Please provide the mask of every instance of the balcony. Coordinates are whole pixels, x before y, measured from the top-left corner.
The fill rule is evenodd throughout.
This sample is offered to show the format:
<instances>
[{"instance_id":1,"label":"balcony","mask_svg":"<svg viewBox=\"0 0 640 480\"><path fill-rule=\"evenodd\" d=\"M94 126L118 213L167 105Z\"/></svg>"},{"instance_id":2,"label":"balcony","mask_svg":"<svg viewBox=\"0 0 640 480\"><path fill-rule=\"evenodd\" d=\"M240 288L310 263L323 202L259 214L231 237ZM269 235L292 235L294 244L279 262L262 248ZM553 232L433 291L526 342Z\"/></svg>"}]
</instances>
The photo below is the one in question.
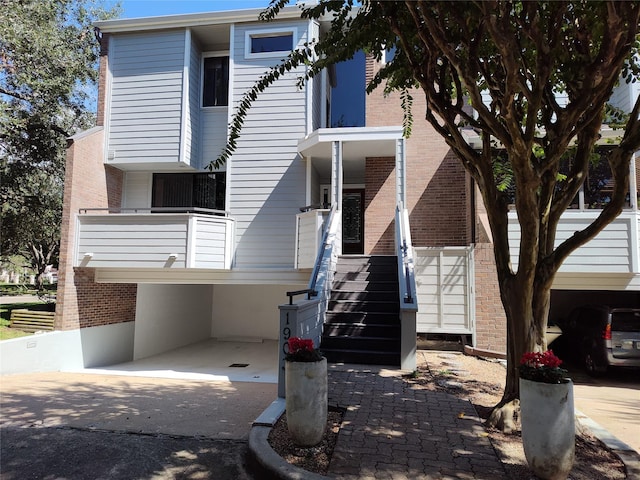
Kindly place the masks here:
<instances>
[{"instance_id":1,"label":"balcony","mask_svg":"<svg viewBox=\"0 0 640 480\"><path fill-rule=\"evenodd\" d=\"M74 267L122 268L207 269L230 270L234 246L235 221L224 212L192 207L185 212L185 208L151 208L147 209L120 209L116 211L104 209L81 209L77 217L75 261Z\"/></svg>"},{"instance_id":2,"label":"balcony","mask_svg":"<svg viewBox=\"0 0 640 480\"><path fill-rule=\"evenodd\" d=\"M590 289L638 289L640 285L640 212L633 210L625 210L617 218L590 241L573 252L560 267L554 283L554 288L573 288L589 286ZM595 219L601 211L595 210L568 211L563 214L558 227L556 238L556 245L565 240L576 231L583 229ZM512 212L509 219L509 235L512 263L517 269L520 232L516 214Z\"/></svg>"}]
</instances>

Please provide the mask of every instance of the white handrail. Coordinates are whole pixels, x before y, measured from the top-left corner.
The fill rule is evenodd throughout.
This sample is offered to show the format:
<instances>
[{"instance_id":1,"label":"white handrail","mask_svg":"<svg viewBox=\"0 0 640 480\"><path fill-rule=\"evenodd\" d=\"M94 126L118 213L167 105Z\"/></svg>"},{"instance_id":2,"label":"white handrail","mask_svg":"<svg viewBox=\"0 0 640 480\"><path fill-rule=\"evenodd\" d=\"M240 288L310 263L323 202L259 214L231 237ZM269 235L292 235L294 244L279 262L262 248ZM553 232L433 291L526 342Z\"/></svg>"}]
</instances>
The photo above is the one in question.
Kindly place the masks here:
<instances>
[{"instance_id":1,"label":"white handrail","mask_svg":"<svg viewBox=\"0 0 640 480\"><path fill-rule=\"evenodd\" d=\"M409 218L407 209L404 208L400 201L396 209L396 220L395 224L396 238L396 249L398 261L398 275L400 295L400 304L401 309L417 309L416 288L414 265L413 250L409 225Z\"/></svg>"}]
</instances>

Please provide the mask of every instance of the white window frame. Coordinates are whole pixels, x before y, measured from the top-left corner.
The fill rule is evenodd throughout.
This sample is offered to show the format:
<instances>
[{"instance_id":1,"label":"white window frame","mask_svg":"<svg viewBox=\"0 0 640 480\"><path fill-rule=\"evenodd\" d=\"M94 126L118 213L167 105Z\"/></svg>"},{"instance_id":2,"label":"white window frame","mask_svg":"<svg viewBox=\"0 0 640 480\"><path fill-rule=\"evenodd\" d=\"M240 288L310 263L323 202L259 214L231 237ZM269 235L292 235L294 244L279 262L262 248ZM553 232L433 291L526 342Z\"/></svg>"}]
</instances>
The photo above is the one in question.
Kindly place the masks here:
<instances>
[{"instance_id":1,"label":"white window frame","mask_svg":"<svg viewBox=\"0 0 640 480\"><path fill-rule=\"evenodd\" d=\"M227 51L216 51L204 52L201 54L200 65L200 87L199 102L200 108L205 110L212 109L227 109L231 98L228 99L228 105L219 105L205 106L203 105L204 95L204 63L206 58L219 57L229 57L229 66L228 89L229 95L231 92L231 60L230 53L227 49Z\"/></svg>"},{"instance_id":2,"label":"white window frame","mask_svg":"<svg viewBox=\"0 0 640 480\"><path fill-rule=\"evenodd\" d=\"M298 45L298 35L296 27L281 27L275 28L249 30L245 32L245 49L244 53L245 59L265 58L276 57L282 57L287 55ZM292 37L292 48L288 50L254 53L251 52L251 42L253 37L263 37L284 36L291 35Z\"/></svg>"}]
</instances>

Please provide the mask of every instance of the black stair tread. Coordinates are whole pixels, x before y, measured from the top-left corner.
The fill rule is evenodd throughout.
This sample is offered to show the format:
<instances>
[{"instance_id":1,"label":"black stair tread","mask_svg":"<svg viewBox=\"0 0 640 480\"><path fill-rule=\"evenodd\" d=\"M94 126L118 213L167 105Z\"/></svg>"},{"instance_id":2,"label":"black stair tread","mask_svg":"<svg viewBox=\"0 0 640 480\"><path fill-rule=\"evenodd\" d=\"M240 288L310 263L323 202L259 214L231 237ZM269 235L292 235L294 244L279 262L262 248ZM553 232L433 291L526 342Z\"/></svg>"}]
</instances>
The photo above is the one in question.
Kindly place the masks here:
<instances>
[{"instance_id":1,"label":"black stair tread","mask_svg":"<svg viewBox=\"0 0 640 480\"><path fill-rule=\"evenodd\" d=\"M336 337L340 336L356 338L366 338L370 337L383 338L393 338L394 335L400 335L400 325L392 326L383 325L383 326L362 325L352 326L354 325L340 326L331 325L322 335L323 338ZM372 331L376 332L380 332L380 334L373 334ZM365 333L366 337L360 335Z\"/></svg>"},{"instance_id":2,"label":"black stair tread","mask_svg":"<svg viewBox=\"0 0 640 480\"><path fill-rule=\"evenodd\" d=\"M355 340L353 341L362 340L392 340L394 341L400 338L400 336L391 336L393 337L385 336L384 337L378 336L364 336L356 335L358 336L348 335L322 335L322 338L329 338L333 339L338 338L347 338Z\"/></svg>"},{"instance_id":3,"label":"black stair tread","mask_svg":"<svg viewBox=\"0 0 640 480\"><path fill-rule=\"evenodd\" d=\"M335 323L350 323L348 319L350 317L356 317L354 321L362 324L371 325L393 325L400 324L400 319L398 315L391 313L352 312L354 311L346 312L333 312L327 311L327 319L325 323L332 325Z\"/></svg>"},{"instance_id":4,"label":"black stair tread","mask_svg":"<svg viewBox=\"0 0 640 480\"><path fill-rule=\"evenodd\" d=\"M340 349L332 350L323 350L324 355L330 363L345 363L362 364L385 365L389 365L398 366L400 362L400 353L387 352L383 351L359 351Z\"/></svg>"},{"instance_id":5,"label":"black stair tread","mask_svg":"<svg viewBox=\"0 0 640 480\"><path fill-rule=\"evenodd\" d=\"M346 285L344 284L332 289L332 291L337 292L362 293L362 292L375 293L390 293L392 292L397 293L398 289L393 287L396 282L388 282L384 284L378 282L374 283L375 289L371 289L371 286L367 285L360 285L359 282L352 285Z\"/></svg>"},{"instance_id":6,"label":"black stair tread","mask_svg":"<svg viewBox=\"0 0 640 480\"><path fill-rule=\"evenodd\" d=\"M339 260L343 262L380 262L393 262L397 261L397 255L339 255Z\"/></svg>"},{"instance_id":7,"label":"black stair tread","mask_svg":"<svg viewBox=\"0 0 640 480\"><path fill-rule=\"evenodd\" d=\"M401 324L399 315L400 301L398 290L397 256L382 256L351 255L339 257L333 281L320 348L330 362L343 363L389 365L398 365L400 360Z\"/></svg>"},{"instance_id":8,"label":"black stair tread","mask_svg":"<svg viewBox=\"0 0 640 480\"><path fill-rule=\"evenodd\" d=\"M391 305L385 310L370 311L372 310L367 308L367 306L372 307L376 305L375 303L367 302L367 305L358 305L358 308L354 308L345 310L340 308L349 306L348 303L337 302L334 300L330 300L334 305L327 309L327 314L342 313L354 313L361 314L372 313L392 315L397 315L400 311L400 304ZM364 303L362 302L349 302L352 303ZM389 304L380 303L380 305L387 305ZM337 307L336 311L331 307Z\"/></svg>"},{"instance_id":9,"label":"black stair tread","mask_svg":"<svg viewBox=\"0 0 640 480\"><path fill-rule=\"evenodd\" d=\"M342 304L347 303L351 303L374 304L386 304L384 305L398 303L399 305L399 300L373 300L351 299L330 299L331 302Z\"/></svg>"},{"instance_id":10,"label":"black stair tread","mask_svg":"<svg viewBox=\"0 0 640 480\"><path fill-rule=\"evenodd\" d=\"M349 288L349 286L343 285L340 287L332 289L332 293L352 293L357 294L368 293L374 295L380 295L387 294L398 293L398 288L389 288L389 286L393 284L393 282L389 282L384 289L369 290L367 289L357 289Z\"/></svg>"},{"instance_id":11,"label":"black stair tread","mask_svg":"<svg viewBox=\"0 0 640 480\"><path fill-rule=\"evenodd\" d=\"M368 323L334 322L324 324L333 327L366 327L389 328L397 328L401 325L399 321L397 324L393 323Z\"/></svg>"},{"instance_id":12,"label":"black stair tread","mask_svg":"<svg viewBox=\"0 0 640 480\"><path fill-rule=\"evenodd\" d=\"M343 353L351 353L381 355L399 355L399 352L392 352L385 350L370 350L350 349L328 348L322 348L321 346L320 350L324 353L324 352Z\"/></svg>"}]
</instances>

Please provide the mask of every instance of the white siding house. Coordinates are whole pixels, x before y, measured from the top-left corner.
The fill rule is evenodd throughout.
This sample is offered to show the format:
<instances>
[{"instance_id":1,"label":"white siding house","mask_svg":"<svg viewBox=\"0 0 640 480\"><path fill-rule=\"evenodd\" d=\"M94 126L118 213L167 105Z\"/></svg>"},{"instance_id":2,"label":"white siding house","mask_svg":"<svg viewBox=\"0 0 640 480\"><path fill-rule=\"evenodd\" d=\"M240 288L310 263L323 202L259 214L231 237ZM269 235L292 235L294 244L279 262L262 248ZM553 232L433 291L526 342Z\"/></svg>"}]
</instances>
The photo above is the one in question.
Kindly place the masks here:
<instances>
[{"instance_id":1,"label":"white siding house","mask_svg":"<svg viewBox=\"0 0 640 480\"><path fill-rule=\"evenodd\" d=\"M208 169L226 143L228 126L237 104L267 69L320 34L319 24L301 19L298 6L285 8L274 22L258 22L259 9L105 21L96 24L102 35L101 82L102 113L98 128L72 138L67 165L57 329L100 328L91 347L100 351L98 364L136 359L205 339L278 339L281 304L288 302L287 292L308 288L315 266L329 264L320 283L331 286L337 256L347 242L342 193L362 201L354 216L366 219L356 253L399 257L399 286L404 311L401 315L403 349L419 332L476 336L473 242L471 225L444 247L442 240L429 245L420 216L433 210L431 204L410 218L407 205L440 201L441 193L450 188L448 148L440 137L430 139L420 148L408 148L399 121L355 127L329 128L332 74L325 71L301 88L297 79L306 73L304 65L286 74L260 95L249 110L236 150L224 166ZM628 208L618 220L569 259L557 277L555 288L586 289L598 282L601 290L640 291L640 219L634 194ZM593 217L595 210L577 209L563 217L559 241ZM475 222L470 200L452 206L461 222ZM513 259L517 265L517 221L514 216L510 230ZM637 85L615 97L621 106L638 94ZM422 243L411 246L411 234L420 231ZM417 310L412 318L402 315L411 309ZM399 217L408 219L401 230ZM414 181L430 175L424 184Z\"/></svg>"}]
</instances>

